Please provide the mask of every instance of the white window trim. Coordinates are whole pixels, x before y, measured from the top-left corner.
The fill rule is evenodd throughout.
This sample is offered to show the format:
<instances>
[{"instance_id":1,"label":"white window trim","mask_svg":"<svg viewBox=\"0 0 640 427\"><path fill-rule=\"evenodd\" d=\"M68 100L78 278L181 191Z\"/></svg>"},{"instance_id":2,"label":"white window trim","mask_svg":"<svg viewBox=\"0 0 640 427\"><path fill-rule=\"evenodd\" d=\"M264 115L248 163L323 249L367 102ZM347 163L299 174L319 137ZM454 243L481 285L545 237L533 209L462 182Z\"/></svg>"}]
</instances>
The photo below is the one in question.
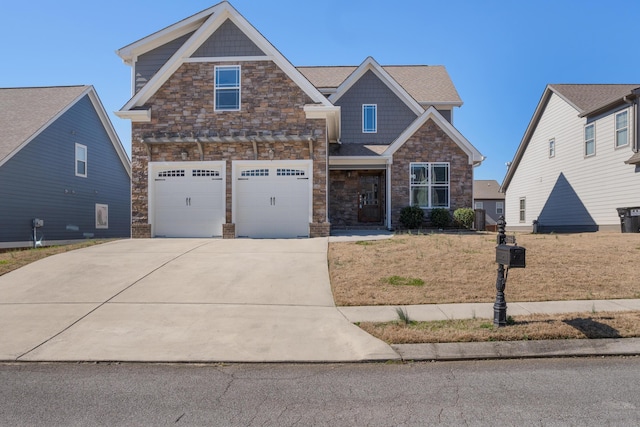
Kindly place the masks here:
<instances>
[{"instance_id":1,"label":"white window trim","mask_svg":"<svg viewBox=\"0 0 640 427\"><path fill-rule=\"evenodd\" d=\"M223 65L219 66L214 66L214 95L213 93L214 100L214 112L227 112L240 111L241 109L242 101L241 97L242 93L241 86L242 88L242 71L240 65ZM233 90L238 89L238 109L226 109L228 108L220 109L218 108L216 100L216 94L218 90L216 83L217 69L229 69L234 68L238 70L238 84L237 88L233 87L223 88L228 90L233 89Z\"/></svg>"},{"instance_id":2,"label":"white window trim","mask_svg":"<svg viewBox=\"0 0 640 427\"><path fill-rule=\"evenodd\" d=\"M86 146L75 142L74 153L74 159L75 157L74 168L75 176L82 177L87 177L88 165L88 151ZM78 173L78 162L80 161L84 162L84 174ZM80 159L78 156L78 148L82 148L84 152L84 159Z\"/></svg>"},{"instance_id":3,"label":"white window trim","mask_svg":"<svg viewBox=\"0 0 640 427\"><path fill-rule=\"evenodd\" d=\"M377 104L363 104L362 107L362 132L365 133L377 133ZM365 116L366 118L365 110L370 107L373 107L374 117L374 123L373 130L367 130L365 127Z\"/></svg>"},{"instance_id":4,"label":"white window trim","mask_svg":"<svg viewBox=\"0 0 640 427\"><path fill-rule=\"evenodd\" d=\"M499 201L497 202L496 203L496 214L503 215L504 215L504 202Z\"/></svg>"},{"instance_id":5,"label":"white window trim","mask_svg":"<svg viewBox=\"0 0 640 427\"><path fill-rule=\"evenodd\" d=\"M521 223L525 223L526 221L526 198L522 196L519 200L519 222Z\"/></svg>"},{"instance_id":6,"label":"white window trim","mask_svg":"<svg viewBox=\"0 0 640 427\"><path fill-rule=\"evenodd\" d=\"M474 204L474 209L484 209L484 205L482 201L475 201Z\"/></svg>"},{"instance_id":7,"label":"white window trim","mask_svg":"<svg viewBox=\"0 0 640 427\"><path fill-rule=\"evenodd\" d=\"M583 129L583 151L584 157L590 157L595 156L596 152L596 128L595 123L589 123L591 124L586 124ZM593 127L593 153L589 154L587 152L587 146L586 131L588 127Z\"/></svg>"},{"instance_id":8,"label":"white window trim","mask_svg":"<svg viewBox=\"0 0 640 427\"><path fill-rule=\"evenodd\" d=\"M625 147L629 145L629 115L628 110L617 112L614 117L614 148L620 148ZM626 114L626 126L623 128L617 129L617 117L622 114ZM623 130L626 130L626 140L624 144L618 145L618 133Z\"/></svg>"},{"instance_id":9,"label":"white window trim","mask_svg":"<svg viewBox=\"0 0 640 427\"><path fill-rule=\"evenodd\" d=\"M96 215L95 228L98 229L109 229L108 212L108 204L100 204L96 203L95 206Z\"/></svg>"},{"instance_id":10,"label":"white window trim","mask_svg":"<svg viewBox=\"0 0 640 427\"><path fill-rule=\"evenodd\" d=\"M555 138L551 138L549 141L549 158L554 158L556 154L556 149Z\"/></svg>"},{"instance_id":11,"label":"white window trim","mask_svg":"<svg viewBox=\"0 0 640 427\"><path fill-rule=\"evenodd\" d=\"M450 177L451 171L451 167L449 162L411 162L409 165L409 175L410 205L415 205L425 209L434 209L438 208L449 209L451 200L451 181ZM432 167L440 165L447 167L447 178L446 182L447 194L447 206L433 206L432 195L432 187L444 187L446 184L436 183L432 183L433 172L432 174L431 172ZM425 165L430 169L429 178L427 184L420 185L412 184L412 168L416 165ZM413 187L426 187L427 189L428 202L427 206L421 206L414 203L413 196Z\"/></svg>"}]
</instances>

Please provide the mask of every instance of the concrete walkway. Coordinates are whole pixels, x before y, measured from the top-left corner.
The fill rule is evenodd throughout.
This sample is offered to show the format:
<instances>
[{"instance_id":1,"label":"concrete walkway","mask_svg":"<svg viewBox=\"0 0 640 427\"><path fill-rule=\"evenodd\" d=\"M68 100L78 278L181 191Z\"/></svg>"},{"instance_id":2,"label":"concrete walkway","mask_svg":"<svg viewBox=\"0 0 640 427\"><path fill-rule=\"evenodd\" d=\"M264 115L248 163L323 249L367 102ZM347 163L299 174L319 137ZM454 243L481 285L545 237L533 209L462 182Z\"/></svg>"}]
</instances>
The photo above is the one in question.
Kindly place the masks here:
<instances>
[{"instance_id":1,"label":"concrete walkway","mask_svg":"<svg viewBox=\"0 0 640 427\"><path fill-rule=\"evenodd\" d=\"M346 319L335 307L330 288L327 267L327 238L294 240L206 239L183 239L123 240L52 256L0 277L0 361L128 361L151 362L291 362L394 360L400 356L389 346L365 333Z\"/></svg>"}]
</instances>

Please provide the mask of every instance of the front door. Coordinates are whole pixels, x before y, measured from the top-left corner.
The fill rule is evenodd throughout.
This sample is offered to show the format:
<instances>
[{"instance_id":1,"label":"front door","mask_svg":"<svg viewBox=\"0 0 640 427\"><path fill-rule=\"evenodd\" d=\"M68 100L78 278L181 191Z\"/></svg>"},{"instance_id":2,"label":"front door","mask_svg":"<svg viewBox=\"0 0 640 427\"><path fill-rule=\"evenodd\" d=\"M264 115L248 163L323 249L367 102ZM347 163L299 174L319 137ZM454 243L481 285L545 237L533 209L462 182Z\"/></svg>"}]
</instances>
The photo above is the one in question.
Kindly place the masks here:
<instances>
[{"instance_id":1,"label":"front door","mask_svg":"<svg viewBox=\"0 0 640 427\"><path fill-rule=\"evenodd\" d=\"M359 179L358 210L358 222L377 223L381 222L380 184L381 174L377 173L375 174L360 174Z\"/></svg>"}]
</instances>

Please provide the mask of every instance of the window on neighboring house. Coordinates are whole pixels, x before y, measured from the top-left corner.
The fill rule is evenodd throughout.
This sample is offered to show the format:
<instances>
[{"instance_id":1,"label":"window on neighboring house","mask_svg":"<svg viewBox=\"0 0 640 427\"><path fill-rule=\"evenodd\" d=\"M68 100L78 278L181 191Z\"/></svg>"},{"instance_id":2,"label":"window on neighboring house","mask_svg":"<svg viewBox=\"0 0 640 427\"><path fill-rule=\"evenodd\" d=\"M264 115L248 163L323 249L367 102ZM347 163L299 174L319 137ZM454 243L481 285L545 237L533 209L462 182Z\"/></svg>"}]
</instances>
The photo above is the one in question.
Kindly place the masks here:
<instances>
[{"instance_id":1,"label":"window on neighboring house","mask_svg":"<svg viewBox=\"0 0 640 427\"><path fill-rule=\"evenodd\" d=\"M483 209L483 202L481 201L476 201L474 204L474 208L477 209Z\"/></svg>"},{"instance_id":2,"label":"window on neighboring house","mask_svg":"<svg viewBox=\"0 0 640 427\"><path fill-rule=\"evenodd\" d=\"M87 177L87 147L83 145L75 143L75 175L81 177Z\"/></svg>"},{"instance_id":3,"label":"window on neighboring house","mask_svg":"<svg viewBox=\"0 0 640 427\"><path fill-rule=\"evenodd\" d=\"M215 93L214 100L215 104L214 109L217 111L240 111L240 90L241 86L240 75L240 66L215 66Z\"/></svg>"},{"instance_id":4,"label":"window on neighboring house","mask_svg":"<svg viewBox=\"0 0 640 427\"><path fill-rule=\"evenodd\" d=\"M504 213L504 202L496 202L496 214L503 215Z\"/></svg>"},{"instance_id":5,"label":"window on neighboring house","mask_svg":"<svg viewBox=\"0 0 640 427\"><path fill-rule=\"evenodd\" d=\"M363 104L362 109L362 113L363 133L377 133L377 104Z\"/></svg>"},{"instance_id":6,"label":"window on neighboring house","mask_svg":"<svg viewBox=\"0 0 640 427\"><path fill-rule=\"evenodd\" d=\"M449 163L410 163L410 204L413 206L418 206L422 208L448 208L450 187L449 176Z\"/></svg>"},{"instance_id":7,"label":"window on neighboring house","mask_svg":"<svg viewBox=\"0 0 640 427\"><path fill-rule=\"evenodd\" d=\"M526 199L524 198L520 198L519 203L519 222L525 222L526 220Z\"/></svg>"},{"instance_id":8,"label":"window on neighboring house","mask_svg":"<svg viewBox=\"0 0 640 427\"><path fill-rule=\"evenodd\" d=\"M585 156L591 156L595 154L595 124L591 124L584 127L584 150Z\"/></svg>"},{"instance_id":9,"label":"window on neighboring house","mask_svg":"<svg viewBox=\"0 0 640 427\"><path fill-rule=\"evenodd\" d=\"M628 111L624 111L619 113L615 117L615 146L620 147L624 146L628 144Z\"/></svg>"},{"instance_id":10,"label":"window on neighboring house","mask_svg":"<svg viewBox=\"0 0 640 427\"><path fill-rule=\"evenodd\" d=\"M549 142L549 157L551 158L555 157L555 139L550 139Z\"/></svg>"}]
</instances>

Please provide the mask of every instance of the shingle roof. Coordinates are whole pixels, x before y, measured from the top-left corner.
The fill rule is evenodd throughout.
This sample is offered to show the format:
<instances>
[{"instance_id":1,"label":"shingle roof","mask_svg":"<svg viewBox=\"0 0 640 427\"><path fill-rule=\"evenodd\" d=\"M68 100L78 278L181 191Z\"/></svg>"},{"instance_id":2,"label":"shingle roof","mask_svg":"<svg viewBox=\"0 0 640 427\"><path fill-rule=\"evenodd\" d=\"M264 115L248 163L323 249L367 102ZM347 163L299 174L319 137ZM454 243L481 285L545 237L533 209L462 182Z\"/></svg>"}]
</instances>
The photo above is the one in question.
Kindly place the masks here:
<instances>
[{"instance_id":1,"label":"shingle roof","mask_svg":"<svg viewBox=\"0 0 640 427\"><path fill-rule=\"evenodd\" d=\"M67 86L63 87L13 88L0 88L0 130L0 161L6 157L37 132L61 111L86 90L89 86Z\"/></svg>"},{"instance_id":2,"label":"shingle roof","mask_svg":"<svg viewBox=\"0 0 640 427\"><path fill-rule=\"evenodd\" d=\"M562 97L569 103L573 105L580 113L580 115L585 115L622 99L623 96L630 94L633 89L638 88L640 84L550 84L549 88Z\"/></svg>"},{"instance_id":3,"label":"shingle roof","mask_svg":"<svg viewBox=\"0 0 640 427\"><path fill-rule=\"evenodd\" d=\"M459 105L463 103L449 75L444 66L407 65L405 66L383 66L382 68L418 102L427 104L438 103L449 103ZM358 67L354 66L314 66L310 67L295 67L317 88L337 88Z\"/></svg>"},{"instance_id":4,"label":"shingle roof","mask_svg":"<svg viewBox=\"0 0 640 427\"><path fill-rule=\"evenodd\" d=\"M501 200L505 199L505 194L499 192L500 184L495 180L474 180L473 196L475 200Z\"/></svg>"}]
</instances>

